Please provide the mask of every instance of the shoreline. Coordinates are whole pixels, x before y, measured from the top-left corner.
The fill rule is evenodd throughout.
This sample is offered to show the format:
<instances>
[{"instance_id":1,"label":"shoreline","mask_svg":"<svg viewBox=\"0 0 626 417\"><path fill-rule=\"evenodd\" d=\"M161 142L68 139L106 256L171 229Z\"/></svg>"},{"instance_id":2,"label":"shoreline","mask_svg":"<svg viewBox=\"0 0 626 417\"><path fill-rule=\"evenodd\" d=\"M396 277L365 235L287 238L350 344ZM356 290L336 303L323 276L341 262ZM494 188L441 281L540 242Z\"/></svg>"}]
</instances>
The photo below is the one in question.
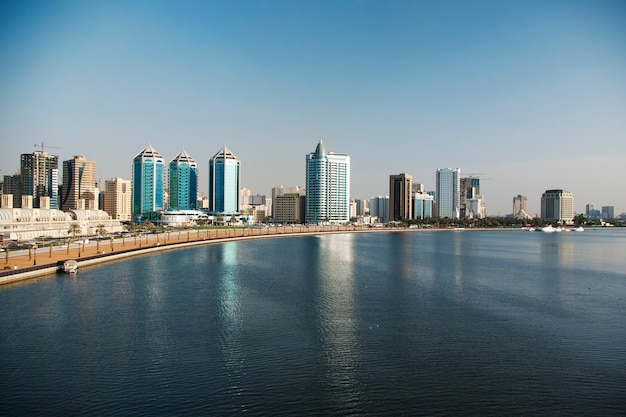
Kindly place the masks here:
<instances>
[{"instance_id":1,"label":"shoreline","mask_svg":"<svg viewBox=\"0 0 626 417\"><path fill-rule=\"evenodd\" d=\"M252 239L336 233L414 232L443 232L480 231L524 231L524 229L508 228L459 228L455 229L379 227L345 226L284 226L281 227L181 230L147 234L97 241L86 244L80 241L57 247L41 247L33 251L28 250L28 254L20 254L0 260L0 264L6 269L0 270L0 286L30 279L58 275L59 267L65 260L76 260L81 268L161 251L179 249L202 245ZM37 266L38 256L40 261Z\"/></svg>"}]
</instances>

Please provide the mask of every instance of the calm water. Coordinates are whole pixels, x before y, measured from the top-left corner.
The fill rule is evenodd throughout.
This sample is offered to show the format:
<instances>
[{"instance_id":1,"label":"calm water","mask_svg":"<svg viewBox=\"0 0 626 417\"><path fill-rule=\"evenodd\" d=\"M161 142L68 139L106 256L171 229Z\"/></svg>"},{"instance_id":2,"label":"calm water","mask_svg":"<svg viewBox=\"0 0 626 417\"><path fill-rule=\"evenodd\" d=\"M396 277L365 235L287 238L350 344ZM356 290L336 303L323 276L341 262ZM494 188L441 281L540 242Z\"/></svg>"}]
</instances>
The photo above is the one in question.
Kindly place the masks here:
<instances>
[{"instance_id":1,"label":"calm water","mask_svg":"<svg viewBox=\"0 0 626 417\"><path fill-rule=\"evenodd\" d=\"M626 231L594 231L546 234L515 231L383 233L311 236L224 243L160 253L81 270L75 278L60 276L0 288L0 415L154 416L159 415L343 416L462 415L623 415L626 411Z\"/></svg>"}]
</instances>

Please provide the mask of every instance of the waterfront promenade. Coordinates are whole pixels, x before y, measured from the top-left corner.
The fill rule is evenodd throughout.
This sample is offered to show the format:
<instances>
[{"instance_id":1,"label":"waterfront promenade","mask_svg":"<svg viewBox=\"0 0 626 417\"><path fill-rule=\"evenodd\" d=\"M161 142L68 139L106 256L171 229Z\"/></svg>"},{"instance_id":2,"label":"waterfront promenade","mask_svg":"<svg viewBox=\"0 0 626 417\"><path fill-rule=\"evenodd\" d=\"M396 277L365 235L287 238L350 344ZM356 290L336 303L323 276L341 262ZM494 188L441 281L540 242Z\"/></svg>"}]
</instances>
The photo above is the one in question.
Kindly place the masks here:
<instances>
[{"instance_id":1,"label":"waterfront promenade","mask_svg":"<svg viewBox=\"0 0 626 417\"><path fill-rule=\"evenodd\" d=\"M74 239L68 244L60 246L45 245L35 248L5 252L0 259L0 285L22 280L56 273L58 266L67 260L73 259L78 261L81 267L157 251L229 240L271 237L283 235L348 232L380 230L391 230L387 228L373 228L348 225L310 226L298 225L297 226L263 227L213 228L191 230L177 230L155 233L146 233L123 237L92 239ZM409 230L407 229L391 228L397 230Z\"/></svg>"}]
</instances>

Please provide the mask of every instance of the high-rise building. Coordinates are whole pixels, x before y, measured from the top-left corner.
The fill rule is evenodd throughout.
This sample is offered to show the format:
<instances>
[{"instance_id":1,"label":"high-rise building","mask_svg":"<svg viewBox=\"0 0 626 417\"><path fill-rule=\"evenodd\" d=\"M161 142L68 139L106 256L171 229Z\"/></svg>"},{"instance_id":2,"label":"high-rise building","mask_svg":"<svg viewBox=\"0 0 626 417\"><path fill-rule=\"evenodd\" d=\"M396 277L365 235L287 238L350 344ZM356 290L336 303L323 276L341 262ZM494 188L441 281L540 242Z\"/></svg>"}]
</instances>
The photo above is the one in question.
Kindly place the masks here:
<instances>
[{"instance_id":1,"label":"high-rise building","mask_svg":"<svg viewBox=\"0 0 626 417\"><path fill-rule=\"evenodd\" d=\"M412 176L404 173L396 175L390 175L389 196L389 201L390 205L389 212L390 218L397 221L402 220L408 220L413 218L413 209Z\"/></svg>"},{"instance_id":2,"label":"high-rise building","mask_svg":"<svg viewBox=\"0 0 626 417\"><path fill-rule=\"evenodd\" d=\"M113 220L127 221L131 220L132 211L131 208L132 195L131 190L131 181L120 178L114 178L105 181L104 199L103 206L103 210L109 214Z\"/></svg>"},{"instance_id":3,"label":"high-rise building","mask_svg":"<svg viewBox=\"0 0 626 417\"><path fill-rule=\"evenodd\" d=\"M20 165L21 185L21 195L29 195L33 197L33 204L35 208L40 208L39 197L48 197L50 200L50 207L56 209L59 207L58 194L59 176L58 163L58 156L49 154L42 151L35 151L35 152L21 155Z\"/></svg>"},{"instance_id":4,"label":"high-rise building","mask_svg":"<svg viewBox=\"0 0 626 417\"><path fill-rule=\"evenodd\" d=\"M479 177L472 176L460 178L460 217L463 218L482 217L483 210L479 207L483 206L483 201L471 201L472 208L471 210L467 207L470 205L469 200L474 200L478 199L482 200L482 196L480 194L480 181ZM479 212L473 211L475 210L479 210Z\"/></svg>"},{"instance_id":5,"label":"high-rise building","mask_svg":"<svg viewBox=\"0 0 626 417\"><path fill-rule=\"evenodd\" d=\"M176 210L195 210L197 206L198 188L197 164L190 156L187 152L183 150L169 163L169 207Z\"/></svg>"},{"instance_id":6,"label":"high-rise building","mask_svg":"<svg viewBox=\"0 0 626 417\"><path fill-rule=\"evenodd\" d=\"M550 220L567 223L572 221L574 217L574 213L573 209L574 205L574 199L572 193L563 189L554 189L550 190L546 190L541 197L541 219Z\"/></svg>"},{"instance_id":7,"label":"high-rise building","mask_svg":"<svg viewBox=\"0 0 626 417\"><path fill-rule=\"evenodd\" d=\"M527 197L526 197L522 195L518 195L513 197L513 215L516 216L520 213L527 213Z\"/></svg>"},{"instance_id":8,"label":"high-rise building","mask_svg":"<svg viewBox=\"0 0 626 417\"><path fill-rule=\"evenodd\" d=\"M438 217L443 218L447 217L453 219L458 219L460 216L460 169L442 168L436 170L436 188L435 197Z\"/></svg>"},{"instance_id":9,"label":"high-rise building","mask_svg":"<svg viewBox=\"0 0 626 417\"><path fill-rule=\"evenodd\" d=\"M233 214L240 212L240 201L239 197L240 187L240 160L226 147L224 147L209 160L209 212Z\"/></svg>"},{"instance_id":10,"label":"high-rise building","mask_svg":"<svg viewBox=\"0 0 626 417\"><path fill-rule=\"evenodd\" d=\"M389 222L389 196L378 196L370 199L370 217L376 217L380 223L385 223Z\"/></svg>"},{"instance_id":11,"label":"high-rise building","mask_svg":"<svg viewBox=\"0 0 626 417\"><path fill-rule=\"evenodd\" d=\"M614 211L614 206L602 206L601 209L601 217L604 219L613 219L615 218Z\"/></svg>"},{"instance_id":12,"label":"high-rise building","mask_svg":"<svg viewBox=\"0 0 626 417\"><path fill-rule=\"evenodd\" d=\"M304 215L305 211L305 203L306 197L298 193L289 193L277 196L274 202L274 206L276 214L273 221L280 223L303 223L305 219Z\"/></svg>"},{"instance_id":13,"label":"high-rise building","mask_svg":"<svg viewBox=\"0 0 626 417\"><path fill-rule=\"evenodd\" d=\"M328 152L321 138L314 152L306 155L306 206L305 215L307 224L318 224L328 222L348 223L350 219L350 157L346 154Z\"/></svg>"},{"instance_id":14,"label":"high-rise building","mask_svg":"<svg viewBox=\"0 0 626 417\"><path fill-rule=\"evenodd\" d=\"M150 144L146 148L136 155L133 161L132 192L132 210L133 216L144 216L150 213L164 209L164 159Z\"/></svg>"},{"instance_id":15,"label":"high-rise building","mask_svg":"<svg viewBox=\"0 0 626 417\"><path fill-rule=\"evenodd\" d=\"M432 217L433 211L433 196L425 193L420 192L416 192L414 195L414 219L423 219Z\"/></svg>"},{"instance_id":16,"label":"high-rise building","mask_svg":"<svg viewBox=\"0 0 626 417\"><path fill-rule=\"evenodd\" d=\"M61 191L61 199L60 204L63 211L76 209L83 210L98 210L98 197L96 189L95 162L87 160L84 156L79 155L69 160L63 161L63 183Z\"/></svg>"},{"instance_id":17,"label":"high-rise building","mask_svg":"<svg viewBox=\"0 0 626 417\"><path fill-rule=\"evenodd\" d=\"M3 183L3 195L12 195L12 207L18 208L21 207L22 186L21 185L21 174L16 174L14 175L5 175Z\"/></svg>"},{"instance_id":18,"label":"high-rise building","mask_svg":"<svg viewBox=\"0 0 626 417\"><path fill-rule=\"evenodd\" d=\"M275 219L277 215L276 210L276 206L275 202L278 196L280 196L288 194L292 194L305 195L306 193L304 188L300 186L284 187L281 184L280 186L272 188L272 218Z\"/></svg>"}]
</instances>

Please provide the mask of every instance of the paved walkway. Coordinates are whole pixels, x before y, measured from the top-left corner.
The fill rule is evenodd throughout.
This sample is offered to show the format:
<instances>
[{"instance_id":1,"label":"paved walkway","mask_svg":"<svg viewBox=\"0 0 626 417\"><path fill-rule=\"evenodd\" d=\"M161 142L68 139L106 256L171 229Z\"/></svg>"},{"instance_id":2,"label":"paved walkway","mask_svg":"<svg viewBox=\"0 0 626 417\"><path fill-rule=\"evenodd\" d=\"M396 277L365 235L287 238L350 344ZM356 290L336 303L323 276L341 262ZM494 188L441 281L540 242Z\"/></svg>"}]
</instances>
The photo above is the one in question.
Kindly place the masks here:
<instances>
[{"instance_id":1,"label":"paved walkway","mask_svg":"<svg viewBox=\"0 0 626 417\"><path fill-rule=\"evenodd\" d=\"M247 228L216 229L188 230L146 234L113 239L90 240L86 243L79 239L73 240L69 245L57 246L48 245L34 249L15 251L1 254L0 261L0 269L19 269L44 265L56 265L60 261L71 259L79 259L102 253L113 254L131 249L157 247L167 244L171 244L240 237L302 233L316 233L321 232L365 230L351 226L287 226L283 227Z\"/></svg>"}]
</instances>

